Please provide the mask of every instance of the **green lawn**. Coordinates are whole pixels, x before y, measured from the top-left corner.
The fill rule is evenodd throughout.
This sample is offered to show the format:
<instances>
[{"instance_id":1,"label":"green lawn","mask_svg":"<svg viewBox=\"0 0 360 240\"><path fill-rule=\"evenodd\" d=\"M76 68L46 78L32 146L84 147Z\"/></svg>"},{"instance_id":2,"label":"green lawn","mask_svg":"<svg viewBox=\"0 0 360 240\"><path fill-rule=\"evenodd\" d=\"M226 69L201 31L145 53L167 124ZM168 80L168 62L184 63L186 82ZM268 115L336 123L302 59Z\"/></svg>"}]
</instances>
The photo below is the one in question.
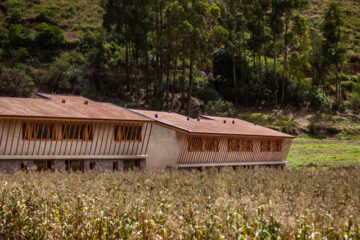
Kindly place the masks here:
<instances>
[{"instance_id":1,"label":"green lawn","mask_svg":"<svg viewBox=\"0 0 360 240\"><path fill-rule=\"evenodd\" d=\"M295 139L292 144L287 160L289 166L295 167L301 165L306 165L308 164L322 166L338 167L343 166L360 166L360 141L336 140L327 140L305 139Z\"/></svg>"}]
</instances>

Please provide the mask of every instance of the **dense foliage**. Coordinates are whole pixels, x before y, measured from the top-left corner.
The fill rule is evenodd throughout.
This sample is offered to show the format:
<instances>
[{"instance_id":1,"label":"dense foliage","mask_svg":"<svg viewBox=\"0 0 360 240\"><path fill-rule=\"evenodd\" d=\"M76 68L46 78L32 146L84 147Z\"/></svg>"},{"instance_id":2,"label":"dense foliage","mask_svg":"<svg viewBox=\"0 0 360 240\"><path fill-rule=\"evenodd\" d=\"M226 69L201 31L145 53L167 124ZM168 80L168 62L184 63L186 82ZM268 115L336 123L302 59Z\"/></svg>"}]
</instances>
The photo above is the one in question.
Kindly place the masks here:
<instances>
[{"instance_id":1,"label":"dense foliage","mask_svg":"<svg viewBox=\"0 0 360 240\"><path fill-rule=\"evenodd\" d=\"M193 96L201 99L205 104L218 101L229 101L236 105L249 106L270 106L290 104L299 107L311 107L323 110L342 110L347 103L355 109L359 109L358 93L352 94L354 87L359 84L360 55L358 46L360 41L358 11L360 7L358 1L342 1L338 3L326 1L284 0L233 1L229 0L136 0L132 1L102 0L65 1L55 0L5 0L0 3L0 95L24 96L36 90L51 92L81 94L90 97L135 105L145 104L153 108L172 110L184 109L191 114L194 101Z\"/></svg>"},{"instance_id":2,"label":"dense foliage","mask_svg":"<svg viewBox=\"0 0 360 240\"><path fill-rule=\"evenodd\" d=\"M91 172L86 174L36 173L29 174L19 173L12 175L0 175L0 238L5 239L360 239L360 213L360 175L358 170L351 171L317 170L302 171L288 170L245 170L237 171L227 169L220 172L214 170L199 172L155 172L99 173Z\"/></svg>"}]
</instances>

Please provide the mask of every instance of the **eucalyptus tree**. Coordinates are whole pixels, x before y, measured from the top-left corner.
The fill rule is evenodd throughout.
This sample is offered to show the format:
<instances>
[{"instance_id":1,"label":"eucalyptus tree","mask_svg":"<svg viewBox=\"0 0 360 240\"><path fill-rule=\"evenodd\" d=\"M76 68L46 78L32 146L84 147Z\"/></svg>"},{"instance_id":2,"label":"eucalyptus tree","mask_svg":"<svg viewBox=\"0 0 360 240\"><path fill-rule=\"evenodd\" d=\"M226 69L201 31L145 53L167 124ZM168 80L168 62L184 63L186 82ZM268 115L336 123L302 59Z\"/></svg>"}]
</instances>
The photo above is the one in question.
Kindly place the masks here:
<instances>
[{"instance_id":1,"label":"eucalyptus tree","mask_svg":"<svg viewBox=\"0 0 360 240\"><path fill-rule=\"evenodd\" d=\"M179 0L184 9L184 20L182 24L183 30L183 45L184 55L187 56L189 62L188 67L188 91L187 98L188 102L187 104L186 113L190 115L191 109L191 102L193 87L193 83L196 72L195 66L199 69L211 64L209 60L209 57L215 45L219 43L223 39L227 37L227 31L223 28L219 26L217 21L220 16L221 11L219 7L210 1L206 0Z\"/></svg>"},{"instance_id":2,"label":"eucalyptus tree","mask_svg":"<svg viewBox=\"0 0 360 240\"><path fill-rule=\"evenodd\" d=\"M287 77L286 79L287 69L287 61L288 53L290 46L292 36L291 29L291 21L294 15L294 12L299 9L306 7L308 4L308 0L282 0L282 5L284 12L284 23L285 27L284 32L284 64L283 68L282 87L282 93L281 102L283 106L285 103L285 93L286 83Z\"/></svg>"},{"instance_id":3,"label":"eucalyptus tree","mask_svg":"<svg viewBox=\"0 0 360 240\"><path fill-rule=\"evenodd\" d=\"M124 43L125 49L125 62L127 90L131 91L131 85L133 81L136 86L137 82L137 73L139 66L139 59L144 59L147 55L149 42L148 35L152 28L153 20L152 22L151 0L103 0L103 6L106 12L103 16L103 25L107 31L118 37L120 42Z\"/></svg>"},{"instance_id":4,"label":"eucalyptus tree","mask_svg":"<svg viewBox=\"0 0 360 240\"><path fill-rule=\"evenodd\" d=\"M324 20L322 24L322 31L324 39L322 48L323 54L328 64L335 67L335 73L336 101L338 104L341 99L341 88L339 76L340 72L341 72L346 52L346 49L344 45L344 35L342 29L343 23L340 8L338 4L339 3L331 2L328 9L325 14Z\"/></svg>"},{"instance_id":5,"label":"eucalyptus tree","mask_svg":"<svg viewBox=\"0 0 360 240\"><path fill-rule=\"evenodd\" d=\"M225 42L225 46L226 50L230 53L232 60L232 72L234 92L239 92L240 85L239 87L238 79L244 79L244 67L246 64L246 50L245 33L247 22L245 19L245 5L244 1L222 0L224 1L217 1L217 5L221 8L221 15L220 24L228 31L229 35L228 39ZM238 76L237 71L237 59L241 60L240 61L240 76ZM238 96L234 95L234 103L237 105Z\"/></svg>"}]
</instances>

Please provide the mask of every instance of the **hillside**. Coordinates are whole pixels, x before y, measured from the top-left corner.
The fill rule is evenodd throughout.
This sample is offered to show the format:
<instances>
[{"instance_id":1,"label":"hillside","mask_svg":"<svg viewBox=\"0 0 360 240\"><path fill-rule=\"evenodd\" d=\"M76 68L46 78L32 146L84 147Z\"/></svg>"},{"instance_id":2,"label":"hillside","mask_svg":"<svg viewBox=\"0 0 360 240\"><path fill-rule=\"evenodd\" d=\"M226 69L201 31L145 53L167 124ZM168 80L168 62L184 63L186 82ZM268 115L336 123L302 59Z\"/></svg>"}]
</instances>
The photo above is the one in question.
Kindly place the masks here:
<instances>
[{"instance_id":1,"label":"hillside","mask_svg":"<svg viewBox=\"0 0 360 240\"><path fill-rule=\"evenodd\" d=\"M225 1L200 0L193 6L191 1L181 7L177 1L145 2L134 2L87 0L32 0L28 1L5 0L0 3L0 95L13 96L25 96L37 91L79 94L100 100L110 101L124 105L186 112L191 115L210 108L211 102L221 100L230 102L237 107L275 107L288 105L301 109L313 109L329 112L351 108L356 111L360 108L360 2L353 0L337 0L341 18L338 26L330 26L342 33L338 43L331 42L331 36L325 40L324 20L325 12L330 11L330 1L311 0L307 6L284 10L274 10L270 1L265 7L251 3L239 6ZM274 33L275 21L281 21L280 33ZM332 60L330 55L338 50L340 55Z\"/></svg>"}]
</instances>

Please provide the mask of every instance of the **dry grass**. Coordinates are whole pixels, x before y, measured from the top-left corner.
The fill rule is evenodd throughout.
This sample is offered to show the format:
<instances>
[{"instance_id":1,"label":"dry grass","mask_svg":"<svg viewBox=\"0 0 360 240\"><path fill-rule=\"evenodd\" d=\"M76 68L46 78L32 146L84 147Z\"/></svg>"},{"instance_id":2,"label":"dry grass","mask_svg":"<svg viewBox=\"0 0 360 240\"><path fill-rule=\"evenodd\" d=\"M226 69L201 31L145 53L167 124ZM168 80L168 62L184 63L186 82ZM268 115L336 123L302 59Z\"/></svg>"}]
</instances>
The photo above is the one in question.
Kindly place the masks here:
<instances>
[{"instance_id":1,"label":"dry grass","mask_svg":"<svg viewBox=\"0 0 360 240\"><path fill-rule=\"evenodd\" d=\"M117 239L341 239L360 239L360 170L349 171L259 170L235 171L227 169L219 173L215 171L191 172L170 172L152 173L148 172L67 174L55 173L0 175L1 188L0 193L0 238L52 239L92 239L96 238Z\"/></svg>"}]
</instances>

